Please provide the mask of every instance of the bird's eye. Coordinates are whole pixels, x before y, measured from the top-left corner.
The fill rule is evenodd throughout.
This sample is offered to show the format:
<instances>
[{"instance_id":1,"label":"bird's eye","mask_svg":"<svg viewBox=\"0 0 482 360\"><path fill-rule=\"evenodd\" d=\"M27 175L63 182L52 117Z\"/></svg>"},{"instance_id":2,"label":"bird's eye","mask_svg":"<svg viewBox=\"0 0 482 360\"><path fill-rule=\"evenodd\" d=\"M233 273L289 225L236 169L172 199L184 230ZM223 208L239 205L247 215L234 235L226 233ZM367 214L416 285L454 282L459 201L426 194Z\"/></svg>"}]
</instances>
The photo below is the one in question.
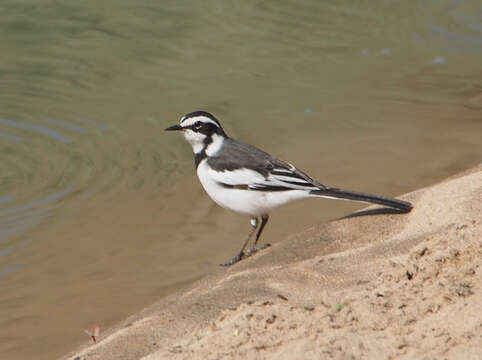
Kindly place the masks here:
<instances>
[{"instance_id":1,"label":"bird's eye","mask_svg":"<svg viewBox=\"0 0 482 360\"><path fill-rule=\"evenodd\" d=\"M195 129L200 129L202 126L202 122L198 121L194 124Z\"/></svg>"}]
</instances>

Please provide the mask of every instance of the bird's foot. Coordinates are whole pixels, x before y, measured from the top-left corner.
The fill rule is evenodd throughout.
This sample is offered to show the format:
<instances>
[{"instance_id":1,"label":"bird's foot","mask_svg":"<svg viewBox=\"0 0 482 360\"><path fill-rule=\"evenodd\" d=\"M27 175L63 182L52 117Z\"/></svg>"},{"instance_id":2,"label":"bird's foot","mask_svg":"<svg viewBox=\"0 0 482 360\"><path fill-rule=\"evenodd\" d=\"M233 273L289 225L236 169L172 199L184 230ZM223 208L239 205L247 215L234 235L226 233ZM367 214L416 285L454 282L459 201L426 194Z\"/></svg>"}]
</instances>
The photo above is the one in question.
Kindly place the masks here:
<instances>
[{"instance_id":1,"label":"bird's foot","mask_svg":"<svg viewBox=\"0 0 482 360\"><path fill-rule=\"evenodd\" d=\"M271 246L272 245L268 243L258 247L253 247L248 250L250 251L245 252L243 251L239 253L234 257L232 259L225 263L220 264L220 266L230 266L240 261L253 255L257 252Z\"/></svg>"},{"instance_id":2,"label":"bird's foot","mask_svg":"<svg viewBox=\"0 0 482 360\"><path fill-rule=\"evenodd\" d=\"M230 260L224 263L220 264L220 266L224 266L227 267L232 265L240 261L246 257L246 253L243 251L242 251L239 253L234 257Z\"/></svg>"},{"instance_id":3,"label":"bird's foot","mask_svg":"<svg viewBox=\"0 0 482 360\"><path fill-rule=\"evenodd\" d=\"M257 252L271 246L270 242L265 244L259 247L253 247L249 249L249 250L245 255L245 257L249 257L253 255Z\"/></svg>"}]
</instances>

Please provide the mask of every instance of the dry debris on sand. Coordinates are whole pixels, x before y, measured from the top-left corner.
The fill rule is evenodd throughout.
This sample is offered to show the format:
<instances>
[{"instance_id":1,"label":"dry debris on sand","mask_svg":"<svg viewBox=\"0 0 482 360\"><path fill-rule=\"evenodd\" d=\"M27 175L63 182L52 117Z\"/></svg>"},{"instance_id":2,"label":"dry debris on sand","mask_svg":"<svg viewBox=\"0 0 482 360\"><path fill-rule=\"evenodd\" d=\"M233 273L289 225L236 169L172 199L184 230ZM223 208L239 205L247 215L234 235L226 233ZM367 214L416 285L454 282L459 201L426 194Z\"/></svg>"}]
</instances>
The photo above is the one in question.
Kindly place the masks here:
<instances>
[{"instance_id":1,"label":"dry debris on sand","mask_svg":"<svg viewBox=\"0 0 482 360\"><path fill-rule=\"evenodd\" d=\"M312 228L239 265L205 278L181 293L170 296L128 320L95 346L88 346L72 355L72 359L200 359L476 359L482 358L482 164L470 171L431 187L410 194L405 198L415 203L415 209L409 215L357 218L333 222Z\"/></svg>"}]
</instances>

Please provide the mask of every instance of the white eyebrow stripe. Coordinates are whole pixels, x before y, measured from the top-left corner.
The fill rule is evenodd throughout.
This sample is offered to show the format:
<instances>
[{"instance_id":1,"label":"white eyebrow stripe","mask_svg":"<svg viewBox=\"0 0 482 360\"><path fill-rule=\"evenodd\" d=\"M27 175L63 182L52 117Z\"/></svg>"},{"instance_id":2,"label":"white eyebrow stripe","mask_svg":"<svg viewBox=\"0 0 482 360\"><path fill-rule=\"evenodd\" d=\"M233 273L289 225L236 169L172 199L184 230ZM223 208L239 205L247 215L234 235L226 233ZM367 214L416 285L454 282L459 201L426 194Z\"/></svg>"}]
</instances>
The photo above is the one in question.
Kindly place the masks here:
<instances>
[{"instance_id":1,"label":"white eyebrow stripe","mask_svg":"<svg viewBox=\"0 0 482 360\"><path fill-rule=\"evenodd\" d=\"M219 126L216 122L209 118L204 116L195 116L197 117L193 117L186 119L182 118L180 124L184 127L188 127L194 124L195 122L200 121L204 123L211 123L219 127Z\"/></svg>"}]
</instances>

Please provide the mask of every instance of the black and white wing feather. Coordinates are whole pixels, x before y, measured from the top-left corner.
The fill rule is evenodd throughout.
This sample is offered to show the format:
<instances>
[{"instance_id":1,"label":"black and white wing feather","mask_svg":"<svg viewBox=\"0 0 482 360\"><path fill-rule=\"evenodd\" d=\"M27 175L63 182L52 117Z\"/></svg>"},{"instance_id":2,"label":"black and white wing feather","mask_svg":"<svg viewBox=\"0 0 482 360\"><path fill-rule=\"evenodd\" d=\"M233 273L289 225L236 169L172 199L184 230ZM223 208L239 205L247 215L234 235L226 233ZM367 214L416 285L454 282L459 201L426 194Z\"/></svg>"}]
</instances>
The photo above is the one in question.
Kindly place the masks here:
<instances>
[{"instance_id":1,"label":"black and white wing feather","mask_svg":"<svg viewBox=\"0 0 482 360\"><path fill-rule=\"evenodd\" d=\"M210 167L210 174L217 182L226 187L263 191L316 190L325 190L325 186L317 182L291 164L275 158L263 151L250 145L231 139L226 139L222 149L219 153L220 155L211 157L207 160Z\"/></svg>"},{"instance_id":2,"label":"black and white wing feather","mask_svg":"<svg viewBox=\"0 0 482 360\"><path fill-rule=\"evenodd\" d=\"M275 158L263 151L251 145L227 138L222 148L218 155L208 158L210 176L223 187L259 191L279 191L302 190L307 191L312 196L359 201L378 204L397 209L401 212L409 212L413 206L408 202L396 199L370 194L348 190L344 190L326 186L313 179L290 163Z\"/></svg>"}]
</instances>

